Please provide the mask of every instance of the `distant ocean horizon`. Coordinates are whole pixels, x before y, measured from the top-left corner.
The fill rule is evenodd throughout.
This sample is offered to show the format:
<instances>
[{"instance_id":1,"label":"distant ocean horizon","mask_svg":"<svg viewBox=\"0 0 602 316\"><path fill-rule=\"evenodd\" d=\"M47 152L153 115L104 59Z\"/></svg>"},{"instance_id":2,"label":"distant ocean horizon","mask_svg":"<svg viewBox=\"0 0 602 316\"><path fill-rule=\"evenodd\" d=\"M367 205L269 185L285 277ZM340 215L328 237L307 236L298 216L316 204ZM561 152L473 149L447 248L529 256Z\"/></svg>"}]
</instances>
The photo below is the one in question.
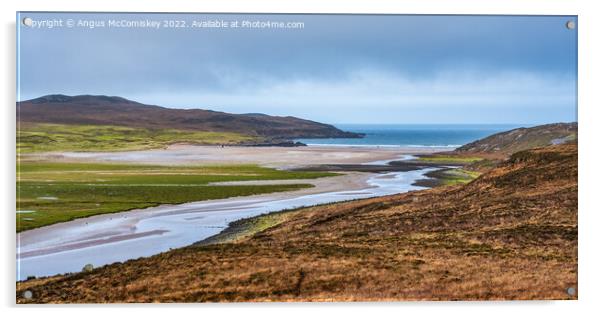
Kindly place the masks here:
<instances>
[{"instance_id":1,"label":"distant ocean horizon","mask_svg":"<svg viewBox=\"0 0 602 316\"><path fill-rule=\"evenodd\" d=\"M351 138L297 139L295 140L311 146L359 146L406 147L444 147L455 148L493 134L521 127L529 127L534 126L527 124L334 124L337 128L346 131L366 134L364 138Z\"/></svg>"}]
</instances>

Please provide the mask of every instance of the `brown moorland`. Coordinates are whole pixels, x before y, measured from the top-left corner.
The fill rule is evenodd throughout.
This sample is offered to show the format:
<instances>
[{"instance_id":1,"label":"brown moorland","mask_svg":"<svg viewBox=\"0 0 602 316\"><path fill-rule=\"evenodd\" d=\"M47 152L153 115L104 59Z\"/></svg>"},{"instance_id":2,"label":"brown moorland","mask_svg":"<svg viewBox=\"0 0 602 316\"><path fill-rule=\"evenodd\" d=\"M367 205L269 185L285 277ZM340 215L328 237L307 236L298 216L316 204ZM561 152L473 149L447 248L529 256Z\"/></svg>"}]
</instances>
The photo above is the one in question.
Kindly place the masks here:
<instances>
[{"instance_id":1,"label":"brown moorland","mask_svg":"<svg viewBox=\"0 0 602 316\"><path fill-rule=\"evenodd\" d=\"M377 198L307 208L264 216L272 221L267 228L249 236L215 244L199 244L149 257L110 265L87 272L19 282L16 293L18 303L267 301L335 301L576 299L578 294L568 295L567 288L577 288L577 145L573 143L534 149L515 153L509 159L470 183ZM33 299L23 299L24 291L31 291ZM241 220L228 231L246 223Z\"/></svg>"}]
</instances>

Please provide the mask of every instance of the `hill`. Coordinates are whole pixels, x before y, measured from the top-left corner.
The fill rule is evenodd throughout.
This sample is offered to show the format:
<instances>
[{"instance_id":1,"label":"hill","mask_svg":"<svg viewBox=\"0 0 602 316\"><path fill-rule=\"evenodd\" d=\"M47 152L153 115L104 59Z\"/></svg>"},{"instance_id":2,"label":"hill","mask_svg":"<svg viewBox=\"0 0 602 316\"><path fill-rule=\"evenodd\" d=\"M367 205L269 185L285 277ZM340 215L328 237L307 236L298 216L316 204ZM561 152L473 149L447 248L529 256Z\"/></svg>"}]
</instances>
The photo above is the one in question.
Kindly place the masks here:
<instances>
[{"instance_id":1,"label":"hill","mask_svg":"<svg viewBox=\"0 0 602 316\"><path fill-rule=\"evenodd\" d=\"M249 136L259 136L265 139L289 140L296 138L359 138L361 134L342 131L330 125L289 116L284 117L253 113L249 114L235 114L199 109L174 109L144 104L118 97L86 95L71 96L61 95L50 95L17 103L18 120L23 123L38 123L82 125L120 126L137 128L236 133Z\"/></svg>"},{"instance_id":2,"label":"hill","mask_svg":"<svg viewBox=\"0 0 602 316\"><path fill-rule=\"evenodd\" d=\"M444 187L389 196L294 210L236 222L222 234L222 243L189 246L150 257L114 264L88 272L28 281L16 285L18 302L116 302L286 301L457 300L576 299L577 295L566 294L568 287L577 287L577 144L562 144L519 152L468 184ZM28 289L34 294L31 300L22 299L22 295ZM250 234L235 233L246 226Z\"/></svg>"},{"instance_id":3,"label":"hill","mask_svg":"<svg viewBox=\"0 0 602 316\"><path fill-rule=\"evenodd\" d=\"M560 144L576 140L578 128L577 123L559 123L543 125L527 128L519 128L491 135L491 136L469 143L460 147L455 150L456 153L471 154L477 153L482 154L495 154L508 155L523 150L550 145Z\"/></svg>"},{"instance_id":4,"label":"hill","mask_svg":"<svg viewBox=\"0 0 602 316\"><path fill-rule=\"evenodd\" d=\"M472 176L466 177L461 175L457 177L452 174L458 172L478 174L489 170L510 157L514 153L525 150L568 143L577 144L578 124L574 123L558 123L542 125L526 128L519 128L494 134L459 147L452 151L419 156L419 163L429 163L437 165L445 164L449 166L458 166L462 169L450 170L437 170L428 174L432 179L422 180L424 186L439 185L445 182L453 183L459 181L472 180Z\"/></svg>"}]
</instances>

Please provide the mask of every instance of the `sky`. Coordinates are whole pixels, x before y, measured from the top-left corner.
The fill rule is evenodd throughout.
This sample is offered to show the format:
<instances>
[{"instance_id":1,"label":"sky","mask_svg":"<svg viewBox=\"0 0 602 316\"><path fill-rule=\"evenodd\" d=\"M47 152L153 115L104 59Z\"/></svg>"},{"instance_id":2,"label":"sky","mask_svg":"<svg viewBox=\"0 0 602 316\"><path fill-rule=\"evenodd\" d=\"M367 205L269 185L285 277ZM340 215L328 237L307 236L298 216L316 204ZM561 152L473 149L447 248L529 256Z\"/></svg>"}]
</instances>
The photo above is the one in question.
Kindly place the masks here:
<instances>
[{"instance_id":1,"label":"sky","mask_svg":"<svg viewBox=\"0 0 602 316\"><path fill-rule=\"evenodd\" d=\"M535 124L576 121L577 29L566 28L567 21L578 22L575 16L492 16L314 15L100 14L68 13L21 13L17 15L18 65L18 100L26 100L50 94L86 94L119 96L143 103L175 108L198 108L235 113L262 113L285 116L290 115L328 123L403 124L437 123L454 124ZM248 27L248 21L295 23L297 27L283 28ZM159 28L136 25L139 21L159 23ZM216 21L225 21L229 27L205 27ZM32 27L21 23L26 17L32 20Z\"/></svg>"}]
</instances>

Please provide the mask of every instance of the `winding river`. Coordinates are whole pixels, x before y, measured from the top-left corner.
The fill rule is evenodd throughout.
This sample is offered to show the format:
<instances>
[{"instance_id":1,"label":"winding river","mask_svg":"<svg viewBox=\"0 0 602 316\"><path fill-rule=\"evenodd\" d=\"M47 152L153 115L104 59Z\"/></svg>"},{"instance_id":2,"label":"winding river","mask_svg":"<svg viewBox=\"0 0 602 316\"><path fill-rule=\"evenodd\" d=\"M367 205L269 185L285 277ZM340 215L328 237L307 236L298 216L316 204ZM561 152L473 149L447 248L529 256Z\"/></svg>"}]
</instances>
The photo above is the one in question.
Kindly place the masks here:
<instances>
[{"instance_id":1,"label":"winding river","mask_svg":"<svg viewBox=\"0 0 602 316\"><path fill-rule=\"evenodd\" d=\"M275 193L258 196L240 197L221 200L195 202L176 205L167 205L113 214L100 215L53 225L17 234L17 280L22 280L30 276L41 277L64 273L81 271L86 264L91 264L95 267L136 258L149 256L191 244L216 234L225 229L230 222L240 219L270 212L304 206L400 193L424 188L412 185L416 180L425 178L425 173L434 169L430 168L415 171L372 174L367 178L367 188L356 190L345 190L296 196Z\"/></svg>"}]
</instances>

